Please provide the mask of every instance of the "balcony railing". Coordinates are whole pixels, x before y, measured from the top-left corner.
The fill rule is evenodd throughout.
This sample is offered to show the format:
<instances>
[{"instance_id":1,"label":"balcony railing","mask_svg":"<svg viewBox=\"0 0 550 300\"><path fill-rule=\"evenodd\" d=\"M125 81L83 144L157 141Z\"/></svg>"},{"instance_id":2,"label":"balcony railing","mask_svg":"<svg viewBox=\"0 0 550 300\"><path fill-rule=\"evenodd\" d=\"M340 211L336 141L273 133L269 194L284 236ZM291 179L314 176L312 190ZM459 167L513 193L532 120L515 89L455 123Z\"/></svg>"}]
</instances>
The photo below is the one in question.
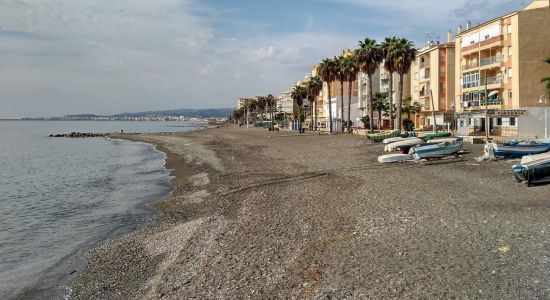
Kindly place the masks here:
<instances>
[{"instance_id":1,"label":"balcony railing","mask_svg":"<svg viewBox=\"0 0 550 300\"><path fill-rule=\"evenodd\" d=\"M486 78L481 78L480 81L481 85L486 85L484 84L490 85L495 84L499 84L503 83L503 76L495 76L493 77L487 77L487 80L484 79Z\"/></svg>"},{"instance_id":2,"label":"balcony railing","mask_svg":"<svg viewBox=\"0 0 550 300\"><path fill-rule=\"evenodd\" d=\"M480 59L480 66L484 66L493 64L503 62L503 56L495 56L491 57Z\"/></svg>"},{"instance_id":3,"label":"balcony railing","mask_svg":"<svg viewBox=\"0 0 550 300\"><path fill-rule=\"evenodd\" d=\"M479 63L476 61L472 62L471 62L464 64L466 65L462 65L462 70L465 70L475 68L479 66Z\"/></svg>"},{"instance_id":4,"label":"balcony railing","mask_svg":"<svg viewBox=\"0 0 550 300\"><path fill-rule=\"evenodd\" d=\"M462 107L465 108L469 108L474 107L478 108L481 107L485 107L485 100L473 100L471 101L463 101L462 103ZM490 99L487 101L487 105L489 106L496 105L501 105L505 102L504 101L502 98L499 98L495 99Z\"/></svg>"},{"instance_id":5,"label":"balcony railing","mask_svg":"<svg viewBox=\"0 0 550 300\"><path fill-rule=\"evenodd\" d=\"M479 86L479 82L475 81L477 82L471 82L465 83L463 84L463 88L470 88Z\"/></svg>"},{"instance_id":6,"label":"balcony railing","mask_svg":"<svg viewBox=\"0 0 550 300\"><path fill-rule=\"evenodd\" d=\"M388 80L390 79L390 75L388 74L381 74L380 76L381 80Z\"/></svg>"}]
</instances>

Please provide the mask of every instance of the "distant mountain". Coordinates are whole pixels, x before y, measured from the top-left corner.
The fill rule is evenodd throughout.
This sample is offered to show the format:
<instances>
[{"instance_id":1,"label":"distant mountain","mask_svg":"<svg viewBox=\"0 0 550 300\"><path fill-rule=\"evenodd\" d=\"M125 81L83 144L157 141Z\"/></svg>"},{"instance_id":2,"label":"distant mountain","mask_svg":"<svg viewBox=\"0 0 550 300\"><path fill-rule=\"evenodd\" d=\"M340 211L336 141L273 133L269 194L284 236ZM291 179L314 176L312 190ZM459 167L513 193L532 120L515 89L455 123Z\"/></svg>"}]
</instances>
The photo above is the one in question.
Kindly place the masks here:
<instances>
[{"instance_id":1,"label":"distant mountain","mask_svg":"<svg viewBox=\"0 0 550 300\"><path fill-rule=\"evenodd\" d=\"M131 117L135 117L152 115L159 116L182 116L200 118L205 118L226 117L230 116L233 112L235 108L217 108L213 109L179 109L159 111L152 111L129 113L121 113L113 116L122 117L126 116Z\"/></svg>"}]
</instances>

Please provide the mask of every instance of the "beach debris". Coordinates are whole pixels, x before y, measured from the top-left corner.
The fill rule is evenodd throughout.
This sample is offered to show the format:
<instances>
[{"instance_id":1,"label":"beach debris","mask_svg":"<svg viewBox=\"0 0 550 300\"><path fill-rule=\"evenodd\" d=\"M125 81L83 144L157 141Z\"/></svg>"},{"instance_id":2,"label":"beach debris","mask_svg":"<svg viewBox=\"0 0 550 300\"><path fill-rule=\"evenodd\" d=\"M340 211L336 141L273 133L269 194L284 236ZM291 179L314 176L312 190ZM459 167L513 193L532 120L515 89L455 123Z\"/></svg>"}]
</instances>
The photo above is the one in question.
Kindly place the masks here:
<instances>
[{"instance_id":1,"label":"beach debris","mask_svg":"<svg viewBox=\"0 0 550 300\"><path fill-rule=\"evenodd\" d=\"M505 245L500 247L499 246L498 251L503 254L504 254L510 251L510 247Z\"/></svg>"}]
</instances>

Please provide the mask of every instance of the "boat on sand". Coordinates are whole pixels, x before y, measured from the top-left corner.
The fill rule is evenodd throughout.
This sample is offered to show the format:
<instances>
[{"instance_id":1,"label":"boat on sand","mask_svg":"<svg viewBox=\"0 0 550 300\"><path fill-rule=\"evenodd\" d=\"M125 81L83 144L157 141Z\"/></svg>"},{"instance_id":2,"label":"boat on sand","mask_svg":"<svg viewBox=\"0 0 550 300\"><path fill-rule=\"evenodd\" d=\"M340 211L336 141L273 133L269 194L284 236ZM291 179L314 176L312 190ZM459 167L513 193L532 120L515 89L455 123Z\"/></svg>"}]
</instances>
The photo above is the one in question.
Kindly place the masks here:
<instances>
[{"instance_id":1,"label":"boat on sand","mask_svg":"<svg viewBox=\"0 0 550 300\"><path fill-rule=\"evenodd\" d=\"M378 157L378 161L381 163L391 163L404 162L408 161L412 159L410 155L404 154L386 154L388 155L383 155Z\"/></svg>"},{"instance_id":2,"label":"boat on sand","mask_svg":"<svg viewBox=\"0 0 550 300\"><path fill-rule=\"evenodd\" d=\"M541 154L529 156L524 156L520 165L515 165L512 167L513 171L513 175L518 182L524 182L530 185L534 184L550 182L550 154L544 153L546 154Z\"/></svg>"},{"instance_id":3,"label":"boat on sand","mask_svg":"<svg viewBox=\"0 0 550 300\"><path fill-rule=\"evenodd\" d=\"M396 151L405 146L415 146L419 144L425 143L423 139L417 138L410 138L408 139L399 141L391 143L385 146L385 151L390 152Z\"/></svg>"},{"instance_id":4,"label":"boat on sand","mask_svg":"<svg viewBox=\"0 0 550 300\"><path fill-rule=\"evenodd\" d=\"M485 150L486 154L490 157L518 158L528 155L532 155L544 153L550 151L550 144L532 143L525 144L507 145L493 143L490 142L485 145Z\"/></svg>"},{"instance_id":5,"label":"boat on sand","mask_svg":"<svg viewBox=\"0 0 550 300\"><path fill-rule=\"evenodd\" d=\"M462 139L459 139L454 142L444 142L435 144L413 147L408 154L412 155L416 159L420 159L428 157L435 157L440 156L440 157L452 155L458 153L461 149L463 145Z\"/></svg>"},{"instance_id":6,"label":"boat on sand","mask_svg":"<svg viewBox=\"0 0 550 300\"><path fill-rule=\"evenodd\" d=\"M382 143L384 144L388 144L396 142L408 140L414 139L417 137L396 137L392 138L388 138L383 140Z\"/></svg>"}]
</instances>

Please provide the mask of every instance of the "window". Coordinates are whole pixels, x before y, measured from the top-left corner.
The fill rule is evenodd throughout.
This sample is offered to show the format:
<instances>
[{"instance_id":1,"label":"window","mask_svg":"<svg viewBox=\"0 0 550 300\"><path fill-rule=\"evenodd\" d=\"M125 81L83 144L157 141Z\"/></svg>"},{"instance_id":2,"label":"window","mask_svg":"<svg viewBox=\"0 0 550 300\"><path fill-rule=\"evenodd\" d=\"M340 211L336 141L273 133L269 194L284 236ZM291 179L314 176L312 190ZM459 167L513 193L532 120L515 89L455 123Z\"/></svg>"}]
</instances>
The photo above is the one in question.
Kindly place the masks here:
<instances>
[{"instance_id":1,"label":"window","mask_svg":"<svg viewBox=\"0 0 550 300\"><path fill-rule=\"evenodd\" d=\"M464 128L464 122L465 124L464 120L460 120L460 127L463 128Z\"/></svg>"},{"instance_id":2,"label":"window","mask_svg":"<svg viewBox=\"0 0 550 300\"><path fill-rule=\"evenodd\" d=\"M444 92L444 82L440 82L439 85L439 92L442 93Z\"/></svg>"},{"instance_id":3,"label":"window","mask_svg":"<svg viewBox=\"0 0 550 300\"><path fill-rule=\"evenodd\" d=\"M462 79L463 88L466 88L479 86L479 71L475 72L471 72L463 74Z\"/></svg>"},{"instance_id":4,"label":"window","mask_svg":"<svg viewBox=\"0 0 550 300\"><path fill-rule=\"evenodd\" d=\"M472 118L468 118L468 125L471 126L472 124Z\"/></svg>"},{"instance_id":5,"label":"window","mask_svg":"<svg viewBox=\"0 0 550 300\"><path fill-rule=\"evenodd\" d=\"M516 124L516 119L517 118L513 117L511 118L510 119L510 126L515 126Z\"/></svg>"},{"instance_id":6,"label":"window","mask_svg":"<svg viewBox=\"0 0 550 300\"><path fill-rule=\"evenodd\" d=\"M512 25L508 25L507 27L507 31L509 35L510 34L512 33Z\"/></svg>"},{"instance_id":7,"label":"window","mask_svg":"<svg viewBox=\"0 0 550 300\"><path fill-rule=\"evenodd\" d=\"M508 91L508 99L511 100L512 98L512 91L510 88Z\"/></svg>"},{"instance_id":8,"label":"window","mask_svg":"<svg viewBox=\"0 0 550 300\"><path fill-rule=\"evenodd\" d=\"M508 56L511 56L512 54L512 47L510 46L508 46Z\"/></svg>"},{"instance_id":9,"label":"window","mask_svg":"<svg viewBox=\"0 0 550 300\"><path fill-rule=\"evenodd\" d=\"M497 126L502 126L502 118L497 118Z\"/></svg>"},{"instance_id":10,"label":"window","mask_svg":"<svg viewBox=\"0 0 550 300\"><path fill-rule=\"evenodd\" d=\"M508 68L508 77L512 77L512 68Z\"/></svg>"}]
</instances>

